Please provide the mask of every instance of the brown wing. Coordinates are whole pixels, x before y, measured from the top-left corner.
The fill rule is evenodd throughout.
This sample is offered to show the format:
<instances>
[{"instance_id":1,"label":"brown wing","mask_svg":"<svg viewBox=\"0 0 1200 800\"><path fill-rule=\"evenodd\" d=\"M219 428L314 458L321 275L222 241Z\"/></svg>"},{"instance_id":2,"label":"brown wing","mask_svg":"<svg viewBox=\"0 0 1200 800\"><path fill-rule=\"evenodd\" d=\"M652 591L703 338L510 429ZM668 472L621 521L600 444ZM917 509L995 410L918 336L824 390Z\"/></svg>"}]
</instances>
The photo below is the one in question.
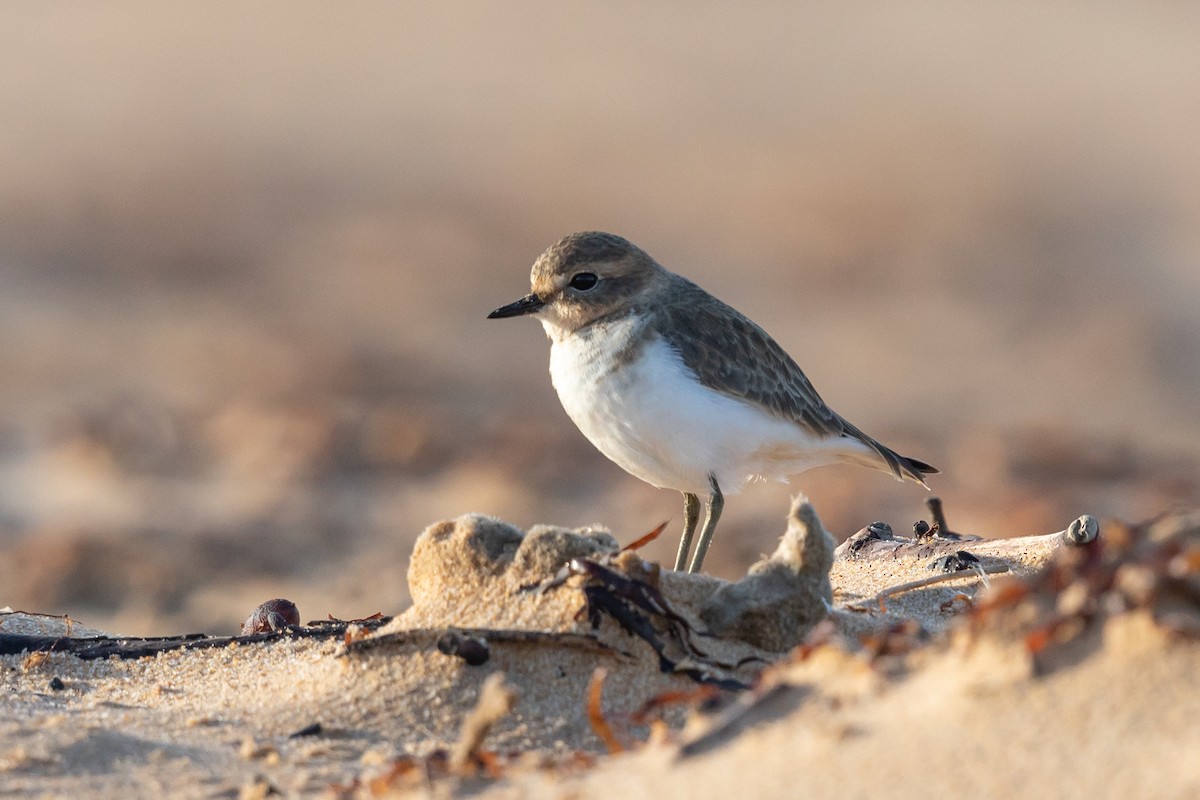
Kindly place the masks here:
<instances>
[{"instance_id":1,"label":"brown wing","mask_svg":"<svg viewBox=\"0 0 1200 800\"><path fill-rule=\"evenodd\" d=\"M821 436L841 435L845 429L842 419L827 406L794 360L758 325L690 282L675 276L679 282L673 289L671 299L665 309L668 322L659 333L681 356L685 364L704 385L731 396L761 405L782 418L793 421Z\"/></svg>"},{"instance_id":2,"label":"brown wing","mask_svg":"<svg viewBox=\"0 0 1200 800\"><path fill-rule=\"evenodd\" d=\"M936 469L922 462L899 455L843 419L825 403L795 361L757 324L685 279L674 275L671 299L664 308L667 323L658 332L681 356L685 364L703 384L719 392L760 405L780 417L794 422L822 437L846 436L860 441L876 452L885 468L899 478L906 477L924 485L923 475L937 473Z\"/></svg>"}]
</instances>

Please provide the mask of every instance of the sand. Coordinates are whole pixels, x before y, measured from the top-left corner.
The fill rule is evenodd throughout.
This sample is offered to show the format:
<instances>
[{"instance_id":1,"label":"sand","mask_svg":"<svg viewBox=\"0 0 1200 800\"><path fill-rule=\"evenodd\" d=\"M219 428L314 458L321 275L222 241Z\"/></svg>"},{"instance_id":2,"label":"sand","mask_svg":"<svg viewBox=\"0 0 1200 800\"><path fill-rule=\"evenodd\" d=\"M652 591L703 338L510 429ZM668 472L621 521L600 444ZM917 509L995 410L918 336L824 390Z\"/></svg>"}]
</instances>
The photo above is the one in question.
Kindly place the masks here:
<instances>
[{"instance_id":1,"label":"sand","mask_svg":"<svg viewBox=\"0 0 1200 800\"><path fill-rule=\"evenodd\" d=\"M1200 505L1200 252L1196 97L1200 95L1199 5L913 2L870 10L838 3L520 4L171 4L131 1L122 15L106 4L0 4L0 155L0 332L0 605L76 618L70 633L231 633L262 600L287 597L309 621L400 614L410 626L341 656L341 638L273 637L129 662L1 656L0 794L86 796L290 794L403 790L427 772L438 792L709 794L833 794L1073 795L1086 778L1105 795L1191 795L1193 641L1180 634L1196 601L1158 588L1170 559L1131 566L1094 587L1043 569L1055 557L1043 536L1083 513L1134 520ZM594 227L621 233L762 325L799 362L830 405L890 447L933 464L955 530L1018 540L1029 553L974 552L1017 573L987 580L1029 618L984 611L977 576L875 599L883 590L928 574L932 551L833 561L828 584L834 629L807 616L826 598L778 577L777 610L794 607L802 626L742 613L748 567L776 549L790 493L802 486L838 541L878 518L908 532L925 493L865 469L832 466L730 497L702 579L658 578L681 618L759 641L696 643L711 657L741 650L800 668L720 743L702 739L678 762L700 696L666 705L666 730L626 716L656 691L712 692L689 674L662 673L651 645L617 630L610 615L580 620L584 577L532 597L513 588L514 561L450 561L414 605L406 575L419 533L437 519L465 532L466 511L487 511L530 536L540 520L572 529L599 521L623 544L680 512L680 497L627 476L588 443L562 411L546 373L546 340L536 324L486 320L487 311L524 293L532 259L560 235ZM436 752L454 753L485 679L506 672L487 707L508 713L472 717L485 748L528 753L548 766L502 763L503 780L440 775ZM666 659L708 680L749 683L761 662L722 666L688 649L676 621ZM611 731L603 742L584 712L597 665L608 671L599 702ZM636 558L671 563L673 534L617 564L652 581ZM65 620L5 614L0 632L60 630ZM445 638L448 624L493 628L482 664L478 630ZM1046 602L1024 606L1013 587L1054 574L1028 591ZM957 686L967 673L991 682L987 694ZM957 655L965 630L977 656Z\"/></svg>"},{"instance_id":2,"label":"sand","mask_svg":"<svg viewBox=\"0 0 1200 800\"><path fill-rule=\"evenodd\" d=\"M271 641L168 652L150 658L86 660L61 652L3 656L5 711L0 726L0 793L97 797L332 796L480 793L502 797L727 796L735 791L757 797L953 796L1186 797L1200 790L1200 695L1192 684L1200 666L1200 515L1169 517L1139 528L1106 521L1094 542L1074 546L1061 535L952 543L1012 572L983 579L978 571L878 601L877 594L906 581L933 578L928 550L951 544L886 543L893 557L866 550L832 559L832 541L809 504L798 499L778 550L737 583L660 571L601 530L539 526L527 533L494 518L471 514L432 526L418 539L408 577L414 605L379 629L325 639L279 635ZM64 620L12 613L0 618L0 631L66 635ZM650 621L632 636L614 613L586 613L604 601ZM719 634L704 621L715 596L726 601ZM789 618L796 646L778 647ZM95 634L72 623L71 636ZM570 558L577 574L558 573Z\"/></svg>"}]
</instances>

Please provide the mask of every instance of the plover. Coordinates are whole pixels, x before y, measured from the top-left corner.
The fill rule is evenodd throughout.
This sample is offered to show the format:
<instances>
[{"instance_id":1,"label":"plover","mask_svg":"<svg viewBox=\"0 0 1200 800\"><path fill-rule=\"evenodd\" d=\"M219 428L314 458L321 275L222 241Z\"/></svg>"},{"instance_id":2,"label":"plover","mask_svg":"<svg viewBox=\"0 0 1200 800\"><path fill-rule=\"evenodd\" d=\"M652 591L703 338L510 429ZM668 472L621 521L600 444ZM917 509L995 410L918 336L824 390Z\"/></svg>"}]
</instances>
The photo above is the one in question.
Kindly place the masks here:
<instances>
[{"instance_id":1,"label":"plover","mask_svg":"<svg viewBox=\"0 0 1200 800\"><path fill-rule=\"evenodd\" d=\"M563 407L582 433L607 457L633 475L657 487L679 490L685 497L684 528L674 568L684 569L700 515L701 496L706 498L706 515L687 571L699 571L724 506L723 492L735 493L747 480L785 478L813 467L836 462L852 462L891 472L899 480L907 479L925 485L924 476L939 471L925 463L899 455L842 418L825 403L793 359L757 324L688 280L663 268L648 254L622 237L602 232L581 232L564 237L544 252L531 267L531 294L489 313L489 319L531 315L540 320L551 343L550 374Z\"/></svg>"}]
</instances>

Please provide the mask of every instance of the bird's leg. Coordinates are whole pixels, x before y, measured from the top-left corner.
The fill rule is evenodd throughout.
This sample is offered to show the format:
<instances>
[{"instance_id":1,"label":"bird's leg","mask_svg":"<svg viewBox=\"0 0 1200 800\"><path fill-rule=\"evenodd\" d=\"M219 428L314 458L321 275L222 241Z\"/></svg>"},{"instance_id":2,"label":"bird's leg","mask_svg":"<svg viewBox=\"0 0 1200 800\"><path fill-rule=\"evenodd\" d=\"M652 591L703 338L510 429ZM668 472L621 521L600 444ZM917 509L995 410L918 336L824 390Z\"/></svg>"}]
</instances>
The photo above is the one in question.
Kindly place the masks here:
<instances>
[{"instance_id":1,"label":"bird's leg","mask_svg":"<svg viewBox=\"0 0 1200 800\"><path fill-rule=\"evenodd\" d=\"M700 499L696 494L684 493L685 503L685 510L684 529L680 542L675 565L675 571L683 570L686 564L692 538L699 520L700 508Z\"/></svg>"},{"instance_id":2,"label":"bird's leg","mask_svg":"<svg viewBox=\"0 0 1200 800\"><path fill-rule=\"evenodd\" d=\"M723 509L723 497L714 474L709 473L709 482L711 493L708 499L706 518L697 543L688 572L693 573L698 572L700 569Z\"/></svg>"}]
</instances>

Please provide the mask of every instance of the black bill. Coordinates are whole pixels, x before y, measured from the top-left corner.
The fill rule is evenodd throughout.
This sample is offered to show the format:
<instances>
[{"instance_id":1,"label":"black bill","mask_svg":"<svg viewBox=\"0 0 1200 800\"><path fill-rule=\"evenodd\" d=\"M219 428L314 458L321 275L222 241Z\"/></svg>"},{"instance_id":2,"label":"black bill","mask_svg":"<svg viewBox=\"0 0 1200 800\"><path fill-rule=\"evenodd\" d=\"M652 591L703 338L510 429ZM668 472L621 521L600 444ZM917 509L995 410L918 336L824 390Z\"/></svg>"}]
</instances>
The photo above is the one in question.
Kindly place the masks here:
<instances>
[{"instance_id":1,"label":"black bill","mask_svg":"<svg viewBox=\"0 0 1200 800\"><path fill-rule=\"evenodd\" d=\"M518 300L496 309L487 315L489 319L513 317L533 313L544 307L546 303L534 294L530 294Z\"/></svg>"}]
</instances>

